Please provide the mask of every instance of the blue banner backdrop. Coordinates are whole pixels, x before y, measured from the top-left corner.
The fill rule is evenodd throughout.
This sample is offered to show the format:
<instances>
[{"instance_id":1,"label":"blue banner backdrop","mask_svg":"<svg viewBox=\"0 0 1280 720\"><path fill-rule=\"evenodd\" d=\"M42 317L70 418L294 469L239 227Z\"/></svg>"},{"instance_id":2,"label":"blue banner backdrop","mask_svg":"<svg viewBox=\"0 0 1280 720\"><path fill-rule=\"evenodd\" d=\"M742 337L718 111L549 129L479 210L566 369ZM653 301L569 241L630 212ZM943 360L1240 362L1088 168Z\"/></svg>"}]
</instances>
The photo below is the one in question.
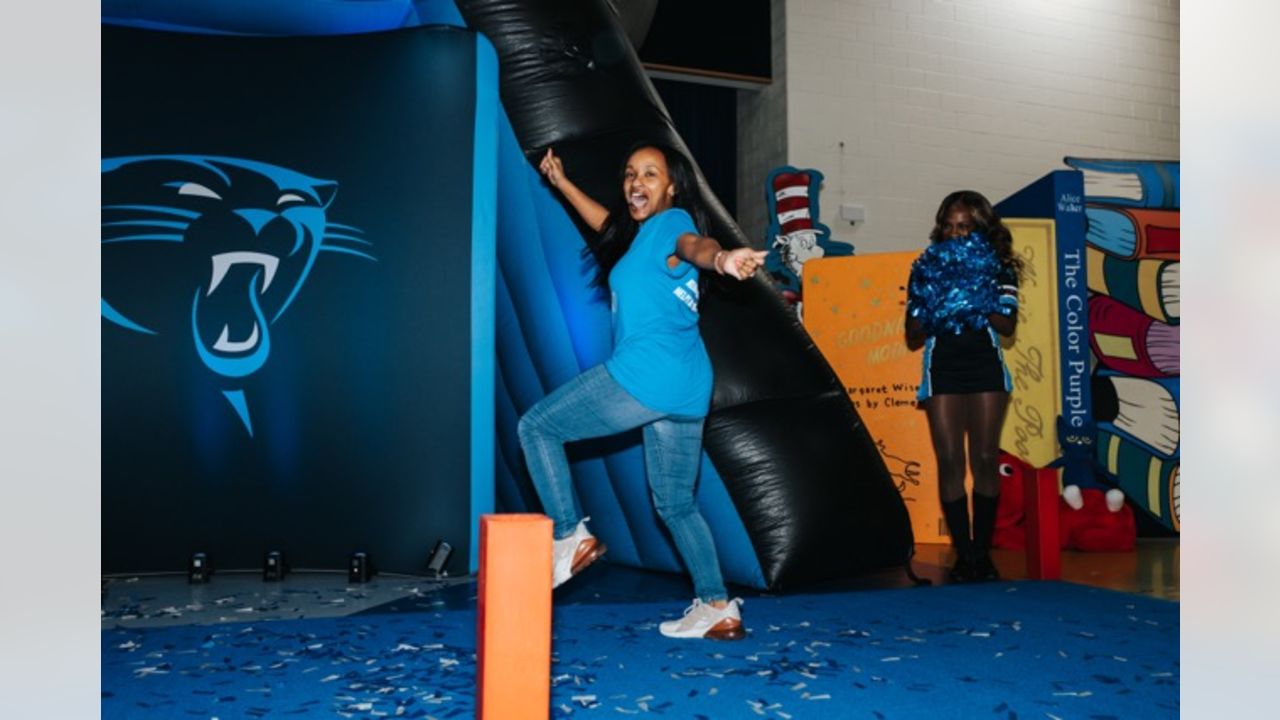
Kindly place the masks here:
<instances>
[{"instance_id":1,"label":"blue banner backdrop","mask_svg":"<svg viewBox=\"0 0 1280 720\"><path fill-rule=\"evenodd\" d=\"M473 32L438 26L350 36L273 38L200 35L103 26L102 299L103 571L128 572L182 569L191 551L207 551L221 568L258 568L267 549L283 550L296 567L341 568L353 550L368 551L383 569L416 573L437 537L455 545L453 572L474 560L476 516L492 510L494 224L497 91L496 57L488 42Z\"/></svg>"}]
</instances>

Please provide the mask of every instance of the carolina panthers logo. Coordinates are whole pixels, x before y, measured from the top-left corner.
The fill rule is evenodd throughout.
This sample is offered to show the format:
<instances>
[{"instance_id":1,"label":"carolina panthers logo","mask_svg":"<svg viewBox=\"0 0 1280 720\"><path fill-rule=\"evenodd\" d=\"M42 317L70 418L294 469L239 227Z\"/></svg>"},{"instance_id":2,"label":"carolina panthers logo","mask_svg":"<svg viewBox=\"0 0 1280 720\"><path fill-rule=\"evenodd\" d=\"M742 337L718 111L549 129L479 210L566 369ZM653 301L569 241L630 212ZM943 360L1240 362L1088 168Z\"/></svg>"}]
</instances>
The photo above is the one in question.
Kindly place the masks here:
<instances>
[{"instance_id":1,"label":"carolina panthers logo","mask_svg":"<svg viewBox=\"0 0 1280 720\"><path fill-rule=\"evenodd\" d=\"M192 348L207 369L231 381L223 392L251 437L253 430L243 390L236 382L262 368L271 351L271 328L298 296L320 252L330 252L377 260L364 251L371 243L361 238L359 228L328 222L327 213L338 187L336 182L316 179L286 168L239 158L189 155L152 155L103 159L102 164L102 317L124 329L152 336L190 336ZM147 277L147 288L138 288L139 277Z\"/></svg>"}]
</instances>

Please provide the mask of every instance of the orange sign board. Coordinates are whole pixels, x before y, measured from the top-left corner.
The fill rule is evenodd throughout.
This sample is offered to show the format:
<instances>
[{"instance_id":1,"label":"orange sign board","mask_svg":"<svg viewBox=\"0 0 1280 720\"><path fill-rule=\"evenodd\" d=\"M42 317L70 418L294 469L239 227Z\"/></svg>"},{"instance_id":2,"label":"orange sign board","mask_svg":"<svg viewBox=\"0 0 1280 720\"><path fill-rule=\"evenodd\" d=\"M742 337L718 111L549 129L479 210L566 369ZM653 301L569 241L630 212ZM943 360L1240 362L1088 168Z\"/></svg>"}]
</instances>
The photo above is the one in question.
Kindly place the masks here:
<instances>
[{"instance_id":1,"label":"orange sign board","mask_svg":"<svg viewBox=\"0 0 1280 720\"><path fill-rule=\"evenodd\" d=\"M877 444L909 512L916 542L946 542L946 534L938 497L935 460L925 413L915 405L922 374L921 353L908 351L905 340L906 285L911 264L918 251L813 259L805 263L803 277L803 324L844 385L856 409Z\"/></svg>"},{"instance_id":2,"label":"orange sign board","mask_svg":"<svg viewBox=\"0 0 1280 720\"><path fill-rule=\"evenodd\" d=\"M938 496L936 465L927 420L915 401L923 373L921 353L908 351L905 340L906 282L917 251L813 259L805 264L803 278L803 324L842 382L855 407L873 437L908 508L917 543L949 542ZM1002 436L1002 448L1035 466L1043 466L1057 456L1053 422L1059 410L1055 268L1052 221L1007 220L1018 252L1026 264L1019 295L1019 324L1014 339L1006 341L1004 350L1014 386Z\"/></svg>"}]
</instances>

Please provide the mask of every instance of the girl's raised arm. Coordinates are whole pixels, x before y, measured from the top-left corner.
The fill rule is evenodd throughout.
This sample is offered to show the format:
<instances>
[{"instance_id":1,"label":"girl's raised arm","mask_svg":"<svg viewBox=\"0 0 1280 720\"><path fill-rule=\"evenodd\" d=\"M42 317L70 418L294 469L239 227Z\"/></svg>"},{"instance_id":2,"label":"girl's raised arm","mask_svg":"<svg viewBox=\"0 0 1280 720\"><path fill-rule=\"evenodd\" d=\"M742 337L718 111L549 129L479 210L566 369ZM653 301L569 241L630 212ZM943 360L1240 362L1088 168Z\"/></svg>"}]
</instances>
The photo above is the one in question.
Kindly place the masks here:
<instances>
[{"instance_id":1,"label":"girl's raised arm","mask_svg":"<svg viewBox=\"0 0 1280 720\"><path fill-rule=\"evenodd\" d=\"M565 175L562 162L554 153L550 147L539 164L539 170L547 178L548 182L562 194L587 225L597 232L601 230L609 214L607 209L580 189Z\"/></svg>"}]
</instances>

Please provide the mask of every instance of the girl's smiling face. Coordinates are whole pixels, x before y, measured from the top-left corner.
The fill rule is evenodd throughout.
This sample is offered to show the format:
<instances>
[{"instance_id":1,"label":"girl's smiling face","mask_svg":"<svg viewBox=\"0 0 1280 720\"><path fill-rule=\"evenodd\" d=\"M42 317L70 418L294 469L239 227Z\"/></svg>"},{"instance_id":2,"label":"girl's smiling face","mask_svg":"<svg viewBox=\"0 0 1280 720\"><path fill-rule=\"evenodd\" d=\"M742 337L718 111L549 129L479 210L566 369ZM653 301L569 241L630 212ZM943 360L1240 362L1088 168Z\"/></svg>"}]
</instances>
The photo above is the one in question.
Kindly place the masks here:
<instances>
[{"instance_id":1,"label":"girl's smiling face","mask_svg":"<svg viewBox=\"0 0 1280 720\"><path fill-rule=\"evenodd\" d=\"M623 191L631 218L639 223L655 214L671 207L675 192L675 187L670 178L666 157L656 148L645 147L634 152L628 159L624 172Z\"/></svg>"},{"instance_id":2,"label":"girl's smiling face","mask_svg":"<svg viewBox=\"0 0 1280 720\"><path fill-rule=\"evenodd\" d=\"M974 231L975 227L972 211L966 206L958 204L952 206L948 211L942 226L944 239L949 239L967 236Z\"/></svg>"}]
</instances>

